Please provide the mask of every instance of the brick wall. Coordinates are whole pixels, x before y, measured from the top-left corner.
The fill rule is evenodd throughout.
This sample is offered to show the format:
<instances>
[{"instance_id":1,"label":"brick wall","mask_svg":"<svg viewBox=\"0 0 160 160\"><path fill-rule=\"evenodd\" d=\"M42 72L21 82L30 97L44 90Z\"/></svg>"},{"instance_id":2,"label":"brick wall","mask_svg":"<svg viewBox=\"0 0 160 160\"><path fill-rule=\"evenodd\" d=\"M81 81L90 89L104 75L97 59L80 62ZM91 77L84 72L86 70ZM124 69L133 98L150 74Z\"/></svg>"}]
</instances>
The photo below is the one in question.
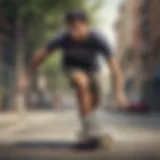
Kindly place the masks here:
<instances>
[{"instance_id":1,"label":"brick wall","mask_svg":"<svg viewBox=\"0 0 160 160\"><path fill-rule=\"evenodd\" d=\"M124 73L126 79L130 79L130 78L134 81L133 84L133 88L137 89L139 90L141 85L140 82L141 76L140 78L141 64L140 55L141 41L142 41L140 32L141 32L140 28L141 22L141 16L142 16L140 11L141 5L141 1L139 0L126 0L122 5L120 8L119 15L119 19L117 23L117 53L118 57L123 69L123 73Z\"/></svg>"},{"instance_id":2,"label":"brick wall","mask_svg":"<svg viewBox=\"0 0 160 160\"><path fill-rule=\"evenodd\" d=\"M154 45L155 41L159 36L160 38L160 15L159 17L160 13L160 0L151 0L149 6L149 17L150 33L150 41L152 46Z\"/></svg>"}]
</instances>

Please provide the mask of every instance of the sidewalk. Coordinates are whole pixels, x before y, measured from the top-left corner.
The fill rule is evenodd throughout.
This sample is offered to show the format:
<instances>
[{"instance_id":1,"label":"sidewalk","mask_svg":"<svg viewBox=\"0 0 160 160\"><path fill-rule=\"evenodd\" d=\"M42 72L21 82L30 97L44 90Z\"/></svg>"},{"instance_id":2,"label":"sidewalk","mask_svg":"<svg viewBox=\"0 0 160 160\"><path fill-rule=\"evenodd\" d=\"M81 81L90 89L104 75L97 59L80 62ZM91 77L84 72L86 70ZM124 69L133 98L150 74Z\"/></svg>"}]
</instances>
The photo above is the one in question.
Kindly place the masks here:
<instances>
[{"instance_id":1,"label":"sidewalk","mask_svg":"<svg viewBox=\"0 0 160 160\"><path fill-rule=\"evenodd\" d=\"M0 116L0 143L15 143L21 141L53 141L57 140L66 141L72 141L72 142L77 140L76 135L80 129L80 124L76 110L71 111L63 112L44 111L34 112L30 112L23 116L19 116L15 114L11 113L5 114ZM117 141L142 142L147 142L153 141L160 142L160 114L151 114L143 115L145 114L140 115L136 114L123 114L107 112L102 112L101 120L104 126L104 130L111 133Z\"/></svg>"},{"instance_id":2,"label":"sidewalk","mask_svg":"<svg viewBox=\"0 0 160 160\"><path fill-rule=\"evenodd\" d=\"M7 112L2 113L4 112L0 113L0 131L2 131L2 130L7 128L13 125L18 122L20 117L18 116L20 115L13 113L15 112L9 112L5 113Z\"/></svg>"},{"instance_id":3,"label":"sidewalk","mask_svg":"<svg viewBox=\"0 0 160 160\"><path fill-rule=\"evenodd\" d=\"M130 157L137 159L141 159L145 158L152 157L159 159L160 155L159 151L160 149L160 114L152 114L144 115L130 114L130 115L106 112L103 111L101 116L104 127L106 131L110 131L112 135L115 139L115 143L113 147L109 152L103 151L97 151L93 153L76 153L70 150L68 147L78 140L76 134L80 128L80 124L78 118L77 112L74 110L70 111L64 112L47 112L49 111L30 112L24 116L18 116L10 113L0 116L0 123L5 122L10 122L11 125L4 127L0 128L0 159L7 159L9 155L11 159L14 157L21 157L21 159L33 159L38 160L44 159L48 160L57 158L62 159L60 158L68 159L72 158L87 159L91 159L100 157L112 159L120 159Z\"/></svg>"}]
</instances>

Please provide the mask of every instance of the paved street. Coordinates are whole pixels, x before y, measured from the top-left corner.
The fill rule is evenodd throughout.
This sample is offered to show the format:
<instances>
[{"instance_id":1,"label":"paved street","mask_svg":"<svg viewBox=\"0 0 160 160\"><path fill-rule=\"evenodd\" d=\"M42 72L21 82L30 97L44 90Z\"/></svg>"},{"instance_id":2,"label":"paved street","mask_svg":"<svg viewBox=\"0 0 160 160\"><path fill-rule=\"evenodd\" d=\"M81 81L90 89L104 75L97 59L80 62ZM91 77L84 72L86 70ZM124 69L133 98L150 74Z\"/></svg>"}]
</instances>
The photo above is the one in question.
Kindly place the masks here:
<instances>
[{"instance_id":1,"label":"paved street","mask_svg":"<svg viewBox=\"0 0 160 160\"><path fill-rule=\"evenodd\" d=\"M87 157L93 158L92 156L99 158L106 157L115 158L120 156L123 158L130 156L131 157L141 158L146 156L149 157L160 158L160 114L154 113L138 115L136 114L127 114L113 113L105 111L100 112L102 121L104 126L104 132L108 132L112 134L115 140L115 143L110 151L98 151L91 154L87 153L75 153L69 149L69 146L76 142L78 130L80 130L80 124L78 120L78 116L76 110L69 111L47 111L31 112L21 115L16 115L11 113L0 116L0 141L1 147L0 151L0 156L7 159L9 155L16 158L21 156L24 159L29 156L30 158L47 159L55 157L60 158L64 158L64 154L68 157L74 157L76 156L84 158Z\"/></svg>"}]
</instances>

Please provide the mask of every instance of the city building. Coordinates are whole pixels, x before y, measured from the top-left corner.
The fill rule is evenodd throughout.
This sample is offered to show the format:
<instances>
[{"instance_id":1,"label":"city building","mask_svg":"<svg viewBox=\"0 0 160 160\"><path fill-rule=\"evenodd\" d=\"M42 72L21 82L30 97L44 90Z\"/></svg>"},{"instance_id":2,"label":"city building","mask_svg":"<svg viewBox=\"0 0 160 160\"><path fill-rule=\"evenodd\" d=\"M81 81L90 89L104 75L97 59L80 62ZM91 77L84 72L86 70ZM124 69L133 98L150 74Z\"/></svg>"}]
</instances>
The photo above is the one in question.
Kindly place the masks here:
<instances>
[{"instance_id":1,"label":"city building","mask_svg":"<svg viewBox=\"0 0 160 160\"><path fill-rule=\"evenodd\" d=\"M117 54L122 67L125 74L126 81L126 85L132 93L134 89L134 91L141 94L143 98L147 103L150 108L156 109L160 108L160 107L157 107L160 102L159 98L160 96L160 17L158 16L160 13L160 0L125 0L120 7L119 12L119 18L116 25L117 43Z\"/></svg>"},{"instance_id":2,"label":"city building","mask_svg":"<svg viewBox=\"0 0 160 160\"><path fill-rule=\"evenodd\" d=\"M145 75L144 80L144 92L146 99L151 107L155 109L160 109L159 105L160 103L160 98L159 100L160 94L160 17L158 16L160 13L160 9L159 11L160 5L160 1L158 0L143 0L142 7L142 12L143 16L141 26L141 32L143 40L142 49L142 61Z\"/></svg>"},{"instance_id":3,"label":"city building","mask_svg":"<svg viewBox=\"0 0 160 160\"><path fill-rule=\"evenodd\" d=\"M127 91L132 93L134 89L137 92L141 92L141 77L139 73L141 70L140 52L141 50L141 41L142 41L140 32L141 32L140 28L141 22L141 10L140 10L142 2L139 0L125 0L121 6L120 7L119 12L119 16L118 20L116 24L117 46L116 51L117 49L117 56L120 62L122 68L125 75L126 83L126 87Z\"/></svg>"}]
</instances>

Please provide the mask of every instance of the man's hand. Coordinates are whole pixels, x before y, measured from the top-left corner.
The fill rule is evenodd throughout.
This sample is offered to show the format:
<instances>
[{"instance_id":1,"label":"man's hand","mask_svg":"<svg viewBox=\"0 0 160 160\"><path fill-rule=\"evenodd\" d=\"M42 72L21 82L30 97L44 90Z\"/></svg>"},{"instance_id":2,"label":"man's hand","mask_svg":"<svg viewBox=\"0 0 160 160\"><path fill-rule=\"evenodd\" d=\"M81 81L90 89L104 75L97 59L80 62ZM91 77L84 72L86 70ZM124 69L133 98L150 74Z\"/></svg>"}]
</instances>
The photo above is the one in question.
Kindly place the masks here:
<instances>
[{"instance_id":1,"label":"man's hand","mask_svg":"<svg viewBox=\"0 0 160 160\"><path fill-rule=\"evenodd\" d=\"M22 92L24 92L28 89L29 85L29 75L27 73L23 73L20 77L20 79L18 81L17 87L17 91L21 93Z\"/></svg>"},{"instance_id":2,"label":"man's hand","mask_svg":"<svg viewBox=\"0 0 160 160\"><path fill-rule=\"evenodd\" d=\"M124 109L127 109L129 105L129 102L126 96L123 92L117 92L116 94L116 98L118 105L119 106Z\"/></svg>"}]
</instances>

